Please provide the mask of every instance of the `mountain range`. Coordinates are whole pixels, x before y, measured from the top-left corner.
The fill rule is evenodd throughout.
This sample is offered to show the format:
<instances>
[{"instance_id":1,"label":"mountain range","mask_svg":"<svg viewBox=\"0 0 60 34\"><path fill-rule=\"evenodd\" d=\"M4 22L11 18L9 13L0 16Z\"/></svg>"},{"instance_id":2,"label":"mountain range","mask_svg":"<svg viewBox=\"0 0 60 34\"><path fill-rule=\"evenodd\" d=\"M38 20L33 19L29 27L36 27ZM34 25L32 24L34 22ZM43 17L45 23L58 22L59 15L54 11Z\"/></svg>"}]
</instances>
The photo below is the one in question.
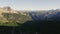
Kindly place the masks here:
<instances>
[{"instance_id":1,"label":"mountain range","mask_svg":"<svg viewBox=\"0 0 60 34\"><path fill-rule=\"evenodd\" d=\"M34 21L43 20L60 20L60 9L55 9L57 10L52 10L42 11L38 11L34 12L33 10L33 12L29 12L29 14L32 18Z\"/></svg>"},{"instance_id":2,"label":"mountain range","mask_svg":"<svg viewBox=\"0 0 60 34\"><path fill-rule=\"evenodd\" d=\"M22 24L26 22L27 21L39 21L43 20L41 21L46 20L52 21L55 20L60 20L60 9L52 10L41 10L37 11L39 10L35 11L32 11L28 10L30 11L26 10L27 11L23 10L25 11L18 10L20 11L12 9L12 8L8 6L6 7L0 7L0 25L6 25L10 26L8 25L14 26L12 25L17 25L17 23Z\"/></svg>"}]
</instances>

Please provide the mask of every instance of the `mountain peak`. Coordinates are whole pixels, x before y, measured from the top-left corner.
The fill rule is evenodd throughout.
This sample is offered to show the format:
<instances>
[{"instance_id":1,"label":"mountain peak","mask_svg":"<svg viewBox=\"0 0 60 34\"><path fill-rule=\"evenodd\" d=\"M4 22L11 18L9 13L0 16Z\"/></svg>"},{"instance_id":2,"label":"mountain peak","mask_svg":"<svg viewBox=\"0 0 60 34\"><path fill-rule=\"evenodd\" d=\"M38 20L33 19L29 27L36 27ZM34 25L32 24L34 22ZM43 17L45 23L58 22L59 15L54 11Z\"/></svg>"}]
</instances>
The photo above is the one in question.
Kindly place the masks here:
<instances>
[{"instance_id":1,"label":"mountain peak","mask_svg":"<svg viewBox=\"0 0 60 34\"><path fill-rule=\"evenodd\" d=\"M55 9L59 11L60 11L60 9Z\"/></svg>"},{"instance_id":2,"label":"mountain peak","mask_svg":"<svg viewBox=\"0 0 60 34\"><path fill-rule=\"evenodd\" d=\"M10 6L6 6L2 8L8 11L12 10L11 9L11 7Z\"/></svg>"}]
</instances>

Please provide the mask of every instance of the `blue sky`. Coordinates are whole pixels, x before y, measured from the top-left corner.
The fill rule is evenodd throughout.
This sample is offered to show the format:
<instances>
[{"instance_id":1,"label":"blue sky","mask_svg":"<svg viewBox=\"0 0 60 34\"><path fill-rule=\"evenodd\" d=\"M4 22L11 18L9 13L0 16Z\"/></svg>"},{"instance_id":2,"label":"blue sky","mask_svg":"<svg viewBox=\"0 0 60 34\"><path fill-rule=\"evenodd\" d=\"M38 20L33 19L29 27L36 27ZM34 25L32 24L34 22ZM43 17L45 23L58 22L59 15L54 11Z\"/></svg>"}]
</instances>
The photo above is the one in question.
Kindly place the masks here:
<instances>
[{"instance_id":1,"label":"blue sky","mask_svg":"<svg viewBox=\"0 0 60 34\"><path fill-rule=\"evenodd\" d=\"M13 8L13 9L20 10L46 10L53 9L60 8L60 0L0 0L0 7L9 6Z\"/></svg>"}]
</instances>

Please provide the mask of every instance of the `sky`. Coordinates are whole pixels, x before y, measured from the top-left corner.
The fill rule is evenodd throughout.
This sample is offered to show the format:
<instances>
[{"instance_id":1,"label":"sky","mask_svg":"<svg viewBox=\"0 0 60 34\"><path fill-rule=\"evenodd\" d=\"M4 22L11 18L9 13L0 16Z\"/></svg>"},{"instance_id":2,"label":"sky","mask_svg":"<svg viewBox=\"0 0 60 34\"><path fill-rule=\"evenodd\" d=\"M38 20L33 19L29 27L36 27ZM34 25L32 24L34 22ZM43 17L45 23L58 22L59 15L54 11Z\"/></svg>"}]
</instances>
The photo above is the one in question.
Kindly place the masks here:
<instances>
[{"instance_id":1,"label":"sky","mask_svg":"<svg viewBox=\"0 0 60 34\"><path fill-rule=\"evenodd\" d=\"M0 0L0 7L9 6L14 9L19 10L44 10L55 9L59 8L60 10L60 0Z\"/></svg>"}]
</instances>

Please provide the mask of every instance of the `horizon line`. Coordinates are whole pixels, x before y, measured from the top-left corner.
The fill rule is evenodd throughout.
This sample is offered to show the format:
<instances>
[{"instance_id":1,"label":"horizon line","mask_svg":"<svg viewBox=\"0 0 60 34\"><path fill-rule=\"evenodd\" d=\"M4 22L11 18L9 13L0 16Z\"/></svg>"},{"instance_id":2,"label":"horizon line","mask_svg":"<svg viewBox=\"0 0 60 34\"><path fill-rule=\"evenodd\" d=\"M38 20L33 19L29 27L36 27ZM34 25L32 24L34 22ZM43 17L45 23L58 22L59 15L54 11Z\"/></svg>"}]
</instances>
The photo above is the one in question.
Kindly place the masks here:
<instances>
[{"instance_id":1,"label":"horizon line","mask_svg":"<svg viewBox=\"0 0 60 34\"><path fill-rule=\"evenodd\" d=\"M48 9L49 8L45 9L16 9L10 6L0 6L0 8L9 7L12 9L17 10L23 10L21 11L25 10L30 11L28 10L34 11L39 10L37 11L42 10L53 10L60 9L60 8L56 8Z\"/></svg>"}]
</instances>

